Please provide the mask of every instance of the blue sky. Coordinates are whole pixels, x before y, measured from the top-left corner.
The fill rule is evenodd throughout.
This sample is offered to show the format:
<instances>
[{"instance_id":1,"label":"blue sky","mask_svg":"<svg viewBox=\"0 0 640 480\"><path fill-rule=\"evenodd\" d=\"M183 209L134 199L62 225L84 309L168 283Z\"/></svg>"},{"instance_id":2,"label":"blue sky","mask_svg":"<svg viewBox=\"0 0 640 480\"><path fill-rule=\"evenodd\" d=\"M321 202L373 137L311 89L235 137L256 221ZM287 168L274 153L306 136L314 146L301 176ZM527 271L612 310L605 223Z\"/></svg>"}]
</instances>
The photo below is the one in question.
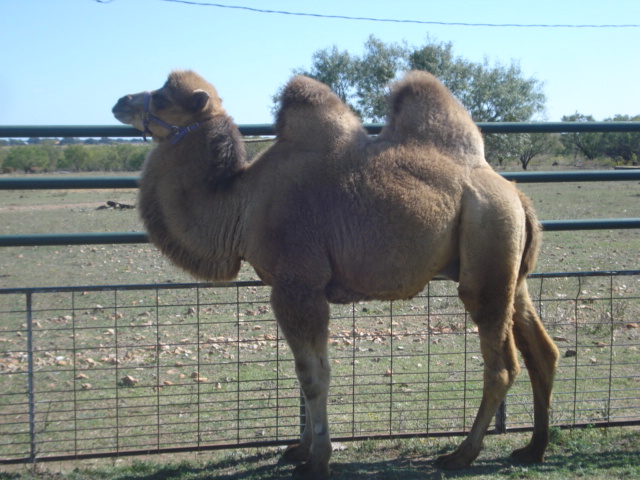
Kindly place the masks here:
<instances>
[{"instance_id":1,"label":"blue sky","mask_svg":"<svg viewBox=\"0 0 640 480\"><path fill-rule=\"evenodd\" d=\"M193 68L216 86L226 108L238 123L272 123L271 98L296 67L309 68L313 52L333 45L359 55L371 33L387 43L405 41L410 47L423 45L428 35L438 41L453 42L455 54L474 61L519 62L524 74L542 80L548 101L547 121L555 121L575 112L593 115L598 121L616 114L640 115L640 28L505 28L446 26L326 19L252 12L240 10L188 5L156 0L114 0L106 4L90 0L0 0L0 125L117 125L109 110L121 95L159 87L173 68ZM322 14L448 22L542 24L640 24L640 0L552 0L522 1L462 0L432 1L324 0L318 3L287 0L219 0L221 4Z\"/></svg>"}]
</instances>

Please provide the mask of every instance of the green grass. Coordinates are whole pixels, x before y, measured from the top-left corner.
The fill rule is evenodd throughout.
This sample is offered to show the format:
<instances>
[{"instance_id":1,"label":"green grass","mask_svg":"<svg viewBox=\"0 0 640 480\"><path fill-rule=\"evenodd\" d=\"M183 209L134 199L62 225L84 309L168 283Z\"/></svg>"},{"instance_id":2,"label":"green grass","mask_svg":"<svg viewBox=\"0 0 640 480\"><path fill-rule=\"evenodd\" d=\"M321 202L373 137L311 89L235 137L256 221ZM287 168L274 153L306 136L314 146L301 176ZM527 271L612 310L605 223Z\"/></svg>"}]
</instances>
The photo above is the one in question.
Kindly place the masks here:
<instances>
[{"instance_id":1,"label":"green grass","mask_svg":"<svg viewBox=\"0 0 640 480\"><path fill-rule=\"evenodd\" d=\"M424 439L369 441L346 444L332 455L333 478L339 480L377 479L381 480L456 479L480 480L501 478L562 480L585 479L612 479L637 478L640 474L640 460L637 455L640 448L640 434L637 430L621 429L556 431L546 462L540 465L526 466L513 463L507 458L511 450L525 442L527 437L519 433L500 437L492 436L485 439L485 448L472 467L460 472L447 472L436 469L432 462L435 457L450 450L455 444L451 439ZM107 460L93 460L31 466L9 467L0 476L1 480L60 479L76 480L85 479L122 480L128 479L161 480L229 480L233 479L254 480L274 480L290 477L293 466L281 461L279 450L274 448L262 448L153 457L143 460L126 458Z\"/></svg>"},{"instance_id":2,"label":"green grass","mask_svg":"<svg viewBox=\"0 0 640 480\"><path fill-rule=\"evenodd\" d=\"M278 334L268 303L268 288L253 287L246 289L208 289L122 292L85 292L35 295L36 389L43 400L36 404L38 447L41 453L121 448L125 450L193 443L199 433L202 444L234 442L239 431L244 441L294 437L297 433L298 394L289 350ZM482 363L473 326L466 321L452 283L436 282L429 286L431 301L422 296L406 302L362 304L333 308L331 353L333 378L329 408L333 437L377 434L390 428L400 433L467 429L476 413L481 387ZM530 281L532 296L545 299L540 306L544 320L563 353L576 349L578 356L562 356L555 391L553 422L596 422L625 415L638 416L638 330L626 328L640 313L638 277ZM335 478L494 478L617 478L638 475L638 435L634 429L557 431L547 465L523 468L504 459L509 451L526 442L520 434L489 438L477 466L461 475L435 471L429 460L453 448L459 439L370 442L351 444L334 455ZM126 284L192 282L191 278L174 268L149 245L5 248L0 251L0 287ZM28 233L142 230L135 211L95 210L107 200L135 203L135 191L0 191L0 229L7 234ZM271 449L185 455L186 460L159 459L70 462L41 465L38 478L56 478L58 470L67 478L225 478L270 479L288 475L291 467L278 463L278 454ZM640 236L636 230L546 233L537 269L542 272L637 269ZM2 384L0 431L13 441L0 442L0 455L17 454L26 418L24 360L24 296L4 295L0 297L0 341ZM521 185L533 199L541 219L640 217L636 182L600 184ZM524 373L513 388L508 402L509 426L526 426L531 424L531 392ZM9 468L0 478L29 478L27 467ZM254 279L251 269L243 268L240 279ZM122 379L128 375L138 380L129 387ZM275 384L280 388L280 399L272 393ZM77 433L67 427L70 423L80 427Z\"/></svg>"}]
</instances>

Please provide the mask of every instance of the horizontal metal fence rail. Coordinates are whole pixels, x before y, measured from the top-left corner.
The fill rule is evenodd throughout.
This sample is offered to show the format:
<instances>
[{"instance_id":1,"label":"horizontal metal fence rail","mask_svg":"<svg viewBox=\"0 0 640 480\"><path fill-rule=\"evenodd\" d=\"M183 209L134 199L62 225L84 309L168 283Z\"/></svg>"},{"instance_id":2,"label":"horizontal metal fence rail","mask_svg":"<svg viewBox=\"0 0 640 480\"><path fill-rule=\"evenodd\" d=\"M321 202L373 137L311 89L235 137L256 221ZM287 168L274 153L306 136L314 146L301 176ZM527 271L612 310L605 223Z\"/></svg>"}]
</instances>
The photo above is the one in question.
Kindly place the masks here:
<instances>
[{"instance_id":1,"label":"horizontal metal fence rail","mask_svg":"<svg viewBox=\"0 0 640 480\"><path fill-rule=\"evenodd\" d=\"M526 123L506 122L500 123L478 122L478 127L485 133L511 134L516 133L624 132L640 132L640 122L538 122ZM143 232L112 232L100 234L88 234L10 235L0 236L0 247L69 245L90 244L124 244L147 243L148 239ZM140 131L130 126L117 125L115 126L0 126L0 138L29 137L140 137ZM139 177L107 177L105 178L67 178L63 179L47 178L28 179L20 178L0 178L0 189L63 189L86 188L137 188ZM640 179L640 170L620 171L568 172L507 172L501 173L505 178L521 183L611 181L634 180ZM541 221L545 231L558 231L600 229L617 229L640 228L640 218L628 218L624 219L568 220ZM238 126L243 136L270 136L275 134L274 124L246 124ZM370 134L378 134L383 124L369 124L364 126Z\"/></svg>"},{"instance_id":2,"label":"horizontal metal fence rail","mask_svg":"<svg viewBox=\"0 0 640 480\"><path fill-rule=\"evenodd\" d=\"M85 189L89 188L98 189L131 189L138 188L139 182L139 176L125 176L121 177L107 176L99 177L68 177L64 178L54 177L20 177L0 178L0 190L26 190ZM569 171L548 172L544 171L538 172L497 172L506 179L520 183L552 183L577 182L626 181L640 180L640 168L639 169L611 170Z\"/></svg>"},{"instance_id":3,"label":"horizontal metal fence rail","mask_svg":"<svg viewBox=\"0 0 640 480\"><path fill-rule=\"evenodd\" d=\"M0 464L9 464L281 445L293 443L300 429L299 394L290 353L270 312L268 289L259 281L243 282L26 288L0 289L0 312L5 320L0 328L0 371L3 387L0 393ZM333 308L330 354L334 373L329 402L334 441L464 435L469 430L482 392L482 367L477 332L463 311L452 282L433 282L414 300L402 302L373 302ZM551 422L557 429L640 425L640 381L637 325L627 323L625 313L640 310L640 271L533 274L528 283L539 314L563 353L558 369ZM488 433L532 431L531 390L524 371L507 398L505 424Z\"/></svg>"},{"instance_id":4,"label":"horizontal metal fence rail","mask_svg":"<svg viewBox=\"0 0 640 480\"><path fill-rule=\"evenodd\" d=\"M490 122L477 122L477 126L486 134L542 133L616 132L640 132L640 122L629 121L627 122L503 122L498 123ZM133 127L122 125L93 126L24 126L0 126L0 138L63 137L141 137L141 132ZM244 124L238 126L241 134L245 136L275 136L275 127L271 124ZM367 124L363 127L371 134L379 134L384 124Z\"/></svg>"},{"instance_id":5,"label":"horizontal metal fence rail","mask_svg":"<svg viewBox=\"0 0 640 480\"><path fill-rule=\"evenodd\" d=\"M23 235L0 235L0 247L75 245L116 244L128 244L149 243L145 232L109 232L104 233L39 234ZM138 188L139 176L118 177L30 178L0 178L0 190L57 189L85 189L89 188L102 189ZM640 180L640 169L621 170L540 172L502 172L501 175L507 179L521 183L551 183L572 182L629 181ZM545 231L605 230L640 228L640 218L621 218L617 219L569 220L548 220L541 223Z\"/></svg>"}]
</instances>

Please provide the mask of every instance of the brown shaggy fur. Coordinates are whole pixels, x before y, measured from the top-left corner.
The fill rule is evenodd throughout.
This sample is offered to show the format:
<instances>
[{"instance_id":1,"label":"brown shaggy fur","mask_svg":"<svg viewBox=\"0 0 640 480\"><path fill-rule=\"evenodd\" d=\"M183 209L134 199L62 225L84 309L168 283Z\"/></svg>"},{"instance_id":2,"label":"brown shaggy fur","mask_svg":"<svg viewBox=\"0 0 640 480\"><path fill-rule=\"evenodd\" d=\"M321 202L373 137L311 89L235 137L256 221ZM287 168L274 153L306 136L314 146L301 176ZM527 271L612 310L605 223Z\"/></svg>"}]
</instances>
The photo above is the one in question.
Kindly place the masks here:
<instances>
[{"instance_id":1,"label":"brown shaggy fur","mask_svg":"<svg viewBox=\"0 0 640 480\"><path fill-rule=\"evenodd\" d=\"M366 299L405 299L414 296L438 273L459 282L459 295L478 328L485 367L482 403L470 433L457 450L438 459L438 464L447 469L465 468L477 457L486 428L519 371L516 347L522 352L534 392L534 432L530 445L513 453L520 462L542 462L549 436L549 406L558 352L537 316L529 298L525 277L534 267L540 239L540 229L530 202L509 183L493 171L484 159L482 137L468 114L440 82L426 72L412 72L392 87L387 125L375 140L368 136L353 113L324 85L303 76L294 77L285 88L276 124L277 137L273 147L252 163L246 165L237 129L224 111L214 88L192 72L173 72L164 87L152 93L151 113L176 126L201 121L201 126L173 146L167 139L167 128L150 125L157 146L144 163L139 202L142 218L153 242L180 267L205 280L228 280L236 275L242 259L248 261L272 291L271 300L275 315L293 352L298 377L306 399L308 423L299 443L287 449L286 458L306 462L297 469L307 479L328 477L331 448L326 406L330 375L327 351L329 303L343 303ZM124 96L113 109L117 119L141 128L143 94Z\"/></svg>"}]
</instances>

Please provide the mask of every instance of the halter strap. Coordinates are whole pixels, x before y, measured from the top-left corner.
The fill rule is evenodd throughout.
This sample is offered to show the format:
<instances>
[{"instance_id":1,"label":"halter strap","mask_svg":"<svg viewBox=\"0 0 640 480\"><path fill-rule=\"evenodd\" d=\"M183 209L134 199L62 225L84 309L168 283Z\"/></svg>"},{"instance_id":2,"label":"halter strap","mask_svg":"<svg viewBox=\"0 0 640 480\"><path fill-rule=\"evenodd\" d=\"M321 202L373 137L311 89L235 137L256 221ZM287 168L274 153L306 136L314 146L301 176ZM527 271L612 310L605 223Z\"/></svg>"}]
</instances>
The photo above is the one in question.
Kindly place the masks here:
<instances>
[{"instance_id":1,"label":"halter strap","mask_svg":"<svg viewBox=\"0 0 640 480\"><path fill-rule=\"evenodd\" d=\"M142 118L143 124L143 139L147 141L147 134L152 135L152 133L149 129L149 123L152 122L157 124L169 130L169 134L168 139L170 139L172 145L174 145L188 133L195 130L201 126L200 121L187 126L179 126L171 125L159 118L149 113L150 96L151 97L150 92L145 92L144 105Z\"/></svg>"}]
</instances>

